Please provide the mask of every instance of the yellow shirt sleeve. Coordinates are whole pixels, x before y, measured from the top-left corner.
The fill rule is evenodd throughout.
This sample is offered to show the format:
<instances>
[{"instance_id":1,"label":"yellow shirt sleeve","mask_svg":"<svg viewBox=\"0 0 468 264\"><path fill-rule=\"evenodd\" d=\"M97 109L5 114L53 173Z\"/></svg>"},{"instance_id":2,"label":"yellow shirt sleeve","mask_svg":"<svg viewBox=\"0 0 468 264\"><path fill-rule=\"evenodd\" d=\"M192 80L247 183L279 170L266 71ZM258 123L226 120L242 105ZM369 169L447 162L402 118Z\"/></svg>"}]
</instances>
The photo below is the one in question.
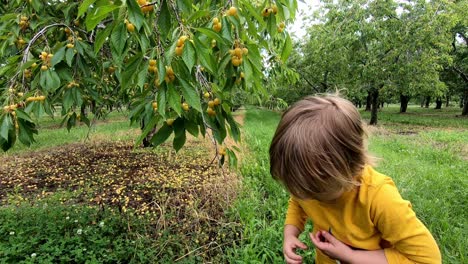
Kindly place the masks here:
<instances>
[{"instance_id":1,"label":"yellow shirt sleeve","mask_svg":"<svg viewBox=\"0 0 468 264\"><path fill-rule=\"evenodd\" d=\"M388 178L385 183L376 188L374 196L372 198L370 215L377 229L381 232L383 239L389 242L394 247L385 249L385 255L389 264L397 263L400 264L412 263L431 264L441 264L441 258L440 252L436 242L429 231L424 225L416 216L410 203L402 198L392 180Z\"/></svg>"},{"instance_id":2,"label":"yellow shirt sleeve","mask_svg":"<svg viewBox=\"0 0 468 264\"><path fill-rule=\"evenodd\" d=\"M286 216L285 225L293 225L297 227L301 232L304 230L305 223L307 218L307 216L303 209L298 202L293 196L289 200L287 213Z\"/></svg>"}]
</instances>

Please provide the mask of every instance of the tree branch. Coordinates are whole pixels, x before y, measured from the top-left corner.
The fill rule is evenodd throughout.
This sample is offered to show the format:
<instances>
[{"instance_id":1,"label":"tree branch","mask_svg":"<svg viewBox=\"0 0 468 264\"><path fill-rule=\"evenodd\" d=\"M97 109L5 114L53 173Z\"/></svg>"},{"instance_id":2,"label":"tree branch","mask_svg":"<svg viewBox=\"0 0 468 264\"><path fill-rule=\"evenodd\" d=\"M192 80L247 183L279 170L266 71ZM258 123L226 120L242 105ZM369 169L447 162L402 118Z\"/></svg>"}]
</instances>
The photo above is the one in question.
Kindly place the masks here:
<instances>
[{"instance_id":1,"label":"tree branch","mask_svg":"<svg viewBox=\"0 0 468 264\"><path fill-rule=\"evenodd\" d=\"M454 66L452 66L452 69L454 69L454 71L458 73L463 80L467 83L468 83L468 76L463 72L459 69L458 69Z\"/></svg>"}]
</instances>

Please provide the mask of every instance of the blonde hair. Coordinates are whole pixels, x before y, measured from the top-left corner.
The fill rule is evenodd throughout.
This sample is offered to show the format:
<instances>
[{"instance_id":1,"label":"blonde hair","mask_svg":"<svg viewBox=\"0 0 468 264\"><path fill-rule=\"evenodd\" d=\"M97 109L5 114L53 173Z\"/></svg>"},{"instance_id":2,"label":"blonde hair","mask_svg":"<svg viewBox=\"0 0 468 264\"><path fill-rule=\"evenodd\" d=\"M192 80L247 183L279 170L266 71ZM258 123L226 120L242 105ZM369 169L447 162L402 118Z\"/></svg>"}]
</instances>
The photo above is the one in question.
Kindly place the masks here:
<instances>
[{"instance_id":1,"label":"blonde hair","mask_svg":"<svg viewBox=\"0 0 468 264\"><path fill-rule=\"evenodd\" d=\"M359 185L359 179L365 165L371 161L365 145L366 133L359 113L353 104L347 100L335 95L328 95L324 96L315 96L307 97L295 103L283 114L272 141L270 148L270 171L274 179L282 183L292 195L302 199L316 199L322 201L334 199L339 194Z\"/></svg>"}]
</instances>

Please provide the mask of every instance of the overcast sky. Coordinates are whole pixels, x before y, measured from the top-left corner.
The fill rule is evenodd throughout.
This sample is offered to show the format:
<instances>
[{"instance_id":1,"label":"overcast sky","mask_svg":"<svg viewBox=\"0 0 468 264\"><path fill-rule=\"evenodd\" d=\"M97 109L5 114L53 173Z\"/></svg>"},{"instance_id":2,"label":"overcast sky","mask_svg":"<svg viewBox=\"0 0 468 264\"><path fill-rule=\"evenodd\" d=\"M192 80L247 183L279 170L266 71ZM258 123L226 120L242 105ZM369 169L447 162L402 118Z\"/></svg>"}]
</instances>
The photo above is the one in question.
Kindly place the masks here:
<instances>
[{"instance_id":1,"label":"overcast sky","mask_svg":"<svg viewBox=\"0 0 468 264\"><path fill-rule=\"evenodd\" d=\"M318 9L320 2L319 0L306 0L307 4L298 0L298 9L296 15L296 19L294 23L290 26L290 32L294 34L299 39L305 36L306 32L304 28L302 28L302 24L303 24L302 18L305 16L310 16Z\"/></svg>"}]
</instances>

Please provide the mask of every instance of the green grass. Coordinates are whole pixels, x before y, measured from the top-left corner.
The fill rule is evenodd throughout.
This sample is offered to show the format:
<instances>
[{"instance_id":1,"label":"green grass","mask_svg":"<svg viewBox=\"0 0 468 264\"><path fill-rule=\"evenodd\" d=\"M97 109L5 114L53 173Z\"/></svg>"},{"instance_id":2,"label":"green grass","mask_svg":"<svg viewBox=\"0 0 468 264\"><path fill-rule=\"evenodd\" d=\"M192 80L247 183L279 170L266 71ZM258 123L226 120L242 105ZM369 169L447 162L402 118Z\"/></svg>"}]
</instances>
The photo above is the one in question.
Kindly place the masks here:
<instances>
[{"instance_id":1,"label":"green grass","mask_svg":"<svg viewBox=\"0 0 468 264\"><path fill-rule=\"evenodd\" d=\"M157 259L157 251L153 250L153 242L150 237L138 234L145 232L150 223L142 219L130 216L126 218L121 216L118 212L104 211L97 208L62 203L58 200L68 194L58 193L45 201L37 202L33 205L26 202L21 203L16 206L1 206L0 211L0 218L3 222L0 226L0 263L149 263ZM134 232L129 232L130 228Z\"/></svg>"},{"instance_id":2,"label":"green grass","mask_svg":"<svg viewBox=\"0 0 468 264\"><path fill-rule=\"evenodd\" d=\"M430 230L437 241L442 253L444 263L466 263L468 240L466 204L468 200L466 196L468 163L467 158L468 145L467 120L455 117L459 109L447 109L439 110L411 107L407 111L412 114L398 114L398 107L389 107L379 113L381 133L374 133L370 139L370 151L382 159L377 166L377 170L392 177L396 183L403 197L411 201L418 216ZM244 128L245 143L250 151L247 161L242 168L242 174L244 178L245 193L235 205L234 209L244 226L244 240L240 247L235 250L232 259L252 263L277 263L282 261L282 230L288 195L271 177L269 173L268 146L281 115L264 110L250 109L247 113ZM313 255L307 250L305 263L309 263ZM414 133L399 133L408 130ZM369 113L363 113L363 118L367 117ZM309 240L302 236L303 241Z\"/></svg>"},{"instance_id":3,"label":"green grass","mask_svg":"<svg viewBox=\"0 0 468 264\"><path fill-rule=\"evenodd\" d=\"M406 113L399 113L399 105L391 105L383 107L378 113L378 123L383 126L390 125L396 128L403 128L407 127L416 128L426 127L437 128L445 128L449 127L459 129L468 129L468 119L466 118L456 117L461 114L461 108L444 108L437 110L433 108L422 108L416 105L409 105ZM367 112L361 109L361 113L364 120L370 120L370 112Z\"/></svg>"},{"instance_id":4,"label":"green grass","mask_svg":"<svg viewBox=\"0 0 468 264\"><path fill-rule=\"evenodd\" d=\"M12 149L2 155L8 155L22 153L33 150L39 150L51 147L60 146L66 144L80 142L84 142L88 140L100 140L104 139L117 141L118 140L131 140L136 138L139 134L138 126L134 124L135 125L130 126L130 122L125 115L125 112L117 112L109 114L106 119L98 120L89 127L82 123L73 128L69 131L64 127L60 127L61 118L57 117L53 119L49 117L40 117L38 125L38 135L35 135L36 142L29 147L17 142Z\"/></svg>"}]
</instances>

